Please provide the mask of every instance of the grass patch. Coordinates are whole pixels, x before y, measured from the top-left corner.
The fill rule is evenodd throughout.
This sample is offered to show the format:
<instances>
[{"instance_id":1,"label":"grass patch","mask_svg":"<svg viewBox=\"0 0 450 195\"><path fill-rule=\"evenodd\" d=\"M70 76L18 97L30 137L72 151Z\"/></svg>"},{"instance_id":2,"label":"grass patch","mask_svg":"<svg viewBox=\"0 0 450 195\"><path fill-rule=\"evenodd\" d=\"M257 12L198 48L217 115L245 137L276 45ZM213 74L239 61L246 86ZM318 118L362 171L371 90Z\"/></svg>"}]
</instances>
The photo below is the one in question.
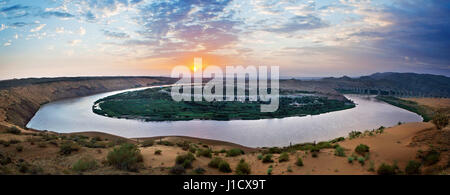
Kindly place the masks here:
<instances>
[{"instance_id":1,"label":"grass patch","mask_svg":"<svg viewBox=\"0 0 450 195\"><path fill-rule=\"evenodd\" d=\"M361 155L365 155L368 151L369 153L369 147L367 145L361 144L359 145L355 148L355 152Z\"/></svg>"},{"instance_id":2,"label":"grass patch","mask_svg":"<svg viewBox=\"0 0 450 195\"><path fill-rule=\"evenodd\" d=\"M72 153L80 150L80 146L78 144L71 141L67 141L63 142L60 146L60 149L59 153L62 155L70 155Z\"/></svg>"},{"instance_id":3,"label":"grass patch","mask_svg":"<svg viewBox=\"0 0 450 195\"><path fill-rule=\"evenodd\" d=\"M91 157L84 157L80 159L77 162L72 165L72 170L73 170L80 173L83 172L91 170L94 170L98 165L97 161Z\"/></svg>"},{"instance_id":4,"label":"grass patch","mask_svg":"<svg viewBox=\"0 0 450 195\"><path fill-rule=\"evenodd\" d=\"M143 161L143 158L139 150L136 145L127 143L125 143L113 149L113 151L109 152L107 156L107 162L118 169L128 171L137 171L138 169L138 164Z\"/></svg>"},{"instance_id":5,"label":"grass patch","mask_svg":"<svg viewBox=\"0 0 450 195\"><path fill-rule=\"evenodd\" d=\"M245 154L244 151L238 148L235 148L231 149L226 152L226 156L229 157L239 156L240 155Z\"/></svg>"},{"instance_id":6,"label":"grass patch","mask_svg":"<svg viewBox=\"0 0 450 195\"><path fill-rule=\"evenodd\" d=\"M409 175L417 175L421 173L420 169L421 165L421 163L413 160L411 160L411 162L410 160L405 168L405 173Z\"/></svg>"},{"instance_id":7,"label":"grass patch","mask_svg":"<svg viewBox=\"0 0 450 195\"><path fill-rule=\"evenodd\" d=\"M264 156L262 160L263 163L273 163L274 161L272 159L272 154L268 154L264 155Z\"/></svg>"},{"instance_id":8,"label":"grass patch","mask_svg":"<svg viewBox=\"0 0 450 195\"><path fill-rule=\"evenodd\" d=\"M192 168L192 163L195 159L194 155L192 153L188 152L187 154L177 156L175 161L176 165L180 165L184 168L186 169L188 168Z\"/></svg>"},{"instance_id":9,"label":"grass patch","mask_svg":"<svg viewBox=\"0 0 450 195\"><path fill-rule=\"evenodd\" d=\"M283 152L279 157L279 159L278 159L281 164L281 162L285 162L289 161L289 154L287 152Z\"/></svg>"},{"instance_id":10,"label":"grass patch","mask_svg":"<svg viewBox=\"0 0 450 195\"><path fill-rule=\"evenodd\" d=\"M241 159L236 168L235 173L238 175L247 175L251 174L251 169L249 164L244 161L244 159Z\"/></svg>"},{"instance_id":11,"label":"grass patch","mask_svg":"<svg viewBox=\"0 0 450 195\"><path fill-rule=\"evenodd\" d=\"M335 149L334 155L342 157L346 157L345 156L344 148L343 148L339 146L338 145Z\"/></svg>"},{"instance_id":12,"label":"grass patch","mask_svg":"<svg viewBox=\"0 0 450 195\"><path fill-rule=\"evenodd\" d=\"M304 164L302 160L303 159L299 157L298 159L297 157L296 165L302 167L300 166L304 166Z\"/></svg>"}]
</instances>

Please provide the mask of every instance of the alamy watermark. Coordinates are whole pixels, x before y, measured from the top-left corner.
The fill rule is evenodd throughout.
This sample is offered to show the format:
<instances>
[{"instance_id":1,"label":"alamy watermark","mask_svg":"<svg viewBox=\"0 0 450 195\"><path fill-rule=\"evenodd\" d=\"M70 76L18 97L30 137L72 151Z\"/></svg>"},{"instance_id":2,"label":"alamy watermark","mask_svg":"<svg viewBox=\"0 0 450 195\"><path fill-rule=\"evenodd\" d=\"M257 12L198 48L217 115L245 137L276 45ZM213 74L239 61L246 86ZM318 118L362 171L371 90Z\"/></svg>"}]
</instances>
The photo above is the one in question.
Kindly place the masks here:
<instances>
[{"instance_id":1,"label":"alamy watermark","mask_svg":"<svg viewBox=\"0 0 450 195\"><path fill-rule=\"evenodd\" d=\"M249 66L245 67L239 66L225 66L225 75L221 68L217 66L209 65L203 69L202 58L194 58L194 65L191 70L188 66L177 66L172 70L171 77L180 78L172 87L171 92L172 99L175 101L235 101L260 101L265 103L261 104L260 112L274 112L278 110L279 104L279 66L270 66L270 72L267 66ZM203 85L203 78L210 78L210 80ZM225 95L224 92L224 82L225 84Z\"/></svg>"}]
</instances>

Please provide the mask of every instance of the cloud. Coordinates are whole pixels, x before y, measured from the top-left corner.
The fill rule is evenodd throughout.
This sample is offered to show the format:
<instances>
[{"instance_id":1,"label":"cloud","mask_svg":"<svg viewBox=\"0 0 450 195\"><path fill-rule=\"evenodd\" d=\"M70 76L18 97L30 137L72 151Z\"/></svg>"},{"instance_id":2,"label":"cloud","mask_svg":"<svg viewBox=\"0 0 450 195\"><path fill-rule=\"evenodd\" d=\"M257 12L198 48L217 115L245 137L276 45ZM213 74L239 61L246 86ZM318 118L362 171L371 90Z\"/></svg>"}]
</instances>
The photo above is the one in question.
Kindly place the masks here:
<instances>
[{"instance_id":1,"label":"cloud","mask_svg":"<svg viewBox=\"0 0 450 195\"><path fill-rule=\"evenodd\" d=\"M284 33L291 33L302 30L308 30L322 28L330 26L326 22L319 18L315 16L311 15L307 15L305 16L295 16L291 18L290 18L288 22L278 27L270 27L264 30L271 32Z\"/></svg>"},{"instance_id":2,"label":"cloud","mask_svg":"<svg viewBox=\"0 0 450 195\"><path fill-rule=\"evenodd\" d=\"M78 34L80 34L82 36L86 34L86 29L82 27L81 26L78 32Z\"/></svg>"},{"instance_id":3,"label":"cloud","mask_svg":"<svg viewBox=\"0 0 450 195\"><path fill-rule=\"evenodd\" d=\"M30 14L29 11L31 8L30 6L25 6L18 4L2 8L0 9L0 13L3 13L8 19L12 19L24 17L29 15Z\"/></svg>"},{"instance_id":4,"label":"cloud","mask_svg":"<svg viewBox=\"0 0 450 195\"><path fill-rule=\"evenodd\" d=\"M7 26L3 24L1 24L0 29L0 31L2 31L8 28L7 27Z\"/></svg>"},{"instance_id":5,"label":"cloud","mask_svg":"<svg viewBox=\"0 0 450 195\"><path fill-rule=\"evenodd\" d=\"M30 32L38 32L39 31L47 25L45 24L41 24L39 25L35 28L31 29Z\"/></svg>"},{"instance_id":6,"label":"cloud","mask_svg":"<svg viewBox=\"0 0 450 195\"><path fill-rule=\"evenodd\" d=\"M40 16L45 18L50 17L56 17L66 19L70 18L74 18L75 16L71 14L66 12L54 11L45 11L47 12L42 12L40 15Z\"/></svg>"},{"instance_id":7,"label":"cloud","mask_svg":"<svg viewBox=\"0 0 450 195\"><path fill-rule=\"evenodd\" d=\"M82 42L82 40L77 39L79 40L74 40L68 41L68 44L71 46L75 46Z\"/></svg>"},{"instance_id":8,"label":"cloud","mask_svg":"<svg viewBox=\"0 0 450 195\"><path fill-rule=\"evenodd\" d=\"M120 39L126 39L131 37L127 34L122 32L114 32L106 30L103 30L104 35L109 38Z\"/></svg>"},{"instance_id":9,"label":"cloud","mask_svg":"<svg viewBox=\"0 0 450 195\"><path fill-rule=\"evenodd\" d=\"M139 12L140 16L137 22L143 27L138 33L146 38L151 42L157 42L159 43L153 51L153 56L158 55L170 55L170 51L174 55L180 52L210 52L234 43L238 40L237 35L238 30L235 29L236 22L231 19L233 13L224 13L225 9L231 1L227 0L201 1L187 1L179 0L177 1L156 1L150 4L140 7Z\"/></svg>"},{"instance_id":10,"label":"cloud","mask_svg":"<svg viewBox=\"0 0 450 195\"><path fill-rule=\"evenodd\" d=\"M12 44L11 40L9 40L2 45L5 47L13 45Z\"/></svg>"},{"instance_id":11,"label":"cloud","mask_svg":"<svg viewBox=\"0 0 450 195\"><path fill-rule=\"evenodd\" d=\"M393 24L371 30L363 30L353 34L353 36L360 37L370 38L374 40L372 46L382 51L401 57L410 56L407 58L415 59L419 63L431 66L435 66L443 68L447 67L450 61L450 13L450 1L442 0L421 0L413 2L405 1L400 1L390 6L385 7L382 12L383 18Z\"/></svg>"}]
</instances>

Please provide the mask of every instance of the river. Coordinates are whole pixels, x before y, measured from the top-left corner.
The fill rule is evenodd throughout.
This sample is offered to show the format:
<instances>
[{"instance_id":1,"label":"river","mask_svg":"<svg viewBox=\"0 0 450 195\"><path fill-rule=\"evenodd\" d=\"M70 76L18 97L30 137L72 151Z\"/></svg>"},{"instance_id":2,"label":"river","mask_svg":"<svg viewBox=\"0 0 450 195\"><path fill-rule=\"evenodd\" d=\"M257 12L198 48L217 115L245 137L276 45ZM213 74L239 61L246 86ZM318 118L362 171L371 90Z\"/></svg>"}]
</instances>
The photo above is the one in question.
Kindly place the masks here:
<instances>
[{"instance_id":1,"label":"river","mask_svg":"<svg viewBox=\"0 0 450 195\"><path fill-rule=\"evenodd\" d=\"M350 131L355 130L360 131L377 128L381 126L389 127L395 125L399 122L415 122L422 121L422 117L414 113L377 100L373 96L355 95L345 95L357 104L355 108L317 115L301 117L290 117L279 119L216 121L199 120L164 122L147 122L135 120L110 118L98 115L92 112L92 106L96 100L115 94L135 90L141 90L146 88L138 88L104 93L88 96L57 101L43 105L27 125L30 128L53 131L62 133L92 131L98 131L130 138L177 135L211 139L226 141L252 147L275 146L286 146L290 144L317 141L323 141L342 136L347 136Z\"/></svg>"}]
</instances>

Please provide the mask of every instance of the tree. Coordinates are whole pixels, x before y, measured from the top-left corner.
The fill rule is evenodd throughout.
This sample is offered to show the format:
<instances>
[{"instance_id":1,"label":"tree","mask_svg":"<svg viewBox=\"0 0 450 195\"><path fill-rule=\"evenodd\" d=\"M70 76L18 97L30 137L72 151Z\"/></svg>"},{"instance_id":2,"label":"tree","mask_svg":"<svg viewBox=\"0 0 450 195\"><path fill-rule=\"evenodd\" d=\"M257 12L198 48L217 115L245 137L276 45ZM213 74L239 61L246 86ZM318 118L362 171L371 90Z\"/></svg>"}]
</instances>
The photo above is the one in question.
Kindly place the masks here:
<instances>
[{"instance_id":1,"label":"tree","mask_svg":"<svg viewBox=\"0 0 450 195\"><path fill-rule=\"evenodd\" d=\"M433 117L432 122L436 127L439 131L440 130L447 126L449 122L449 118L446 114L441 112L437 112Z\"/></svg>"}]
</instances>

